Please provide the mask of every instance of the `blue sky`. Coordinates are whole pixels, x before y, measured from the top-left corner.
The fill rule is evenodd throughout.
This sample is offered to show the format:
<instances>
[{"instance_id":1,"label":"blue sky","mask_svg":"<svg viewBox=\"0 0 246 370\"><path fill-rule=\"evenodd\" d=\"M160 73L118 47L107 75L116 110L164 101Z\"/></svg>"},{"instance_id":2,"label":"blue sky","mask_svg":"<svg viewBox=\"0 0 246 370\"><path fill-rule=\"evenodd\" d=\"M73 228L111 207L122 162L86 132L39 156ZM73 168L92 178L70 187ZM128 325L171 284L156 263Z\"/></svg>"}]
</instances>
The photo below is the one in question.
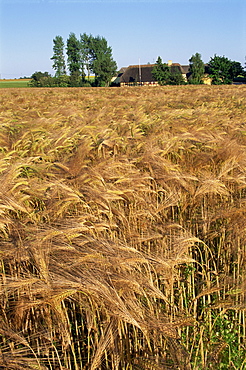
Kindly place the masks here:
<instances>
[{"instance_id":1,"label":"blue sky","mask_svg":"<svg viewBox=\"0 0 246 370\"><path fill-rule=\"evenodd\" d=\"M198 51L202 55L203 62L208 62L213 55L225 56L232 60L239 61L244 67L246 52L246 0L116 0L0 0L0 72L1 78L17 78L21 76L29 76L36 71L47 71L53 74L51 57L53 53L53 38L58 35L63 37L65 44L70 32L74 32L79 37L83 33L102 36L106 38L113 51L113 56L119 68L133 64L154 63L159 55L165 63L169 60L182 64L189 64L189 58Z\"/></svg>"}]
</instances>

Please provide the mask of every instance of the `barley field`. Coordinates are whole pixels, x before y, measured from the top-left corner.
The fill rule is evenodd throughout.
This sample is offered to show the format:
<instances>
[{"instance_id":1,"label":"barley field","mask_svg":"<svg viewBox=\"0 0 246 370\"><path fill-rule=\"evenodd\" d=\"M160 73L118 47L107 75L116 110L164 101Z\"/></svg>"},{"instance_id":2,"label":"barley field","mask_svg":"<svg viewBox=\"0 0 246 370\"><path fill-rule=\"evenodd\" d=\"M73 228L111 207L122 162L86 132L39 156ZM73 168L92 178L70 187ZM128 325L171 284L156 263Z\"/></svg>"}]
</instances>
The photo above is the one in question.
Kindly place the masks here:
<instances>
[{"instance_id":1,"label":"barley field","mask_svg":"<svg viewBox=\"0 0 246 370\"><path fill-rule=\"evenodd\" d=\"M22 89L1 89L0 94L0 307L0 370L90 370L241 369L246 369L246 325L245 321L246 299L246 86L168 86L167 87Z\"/></svg>"}]
</instances>

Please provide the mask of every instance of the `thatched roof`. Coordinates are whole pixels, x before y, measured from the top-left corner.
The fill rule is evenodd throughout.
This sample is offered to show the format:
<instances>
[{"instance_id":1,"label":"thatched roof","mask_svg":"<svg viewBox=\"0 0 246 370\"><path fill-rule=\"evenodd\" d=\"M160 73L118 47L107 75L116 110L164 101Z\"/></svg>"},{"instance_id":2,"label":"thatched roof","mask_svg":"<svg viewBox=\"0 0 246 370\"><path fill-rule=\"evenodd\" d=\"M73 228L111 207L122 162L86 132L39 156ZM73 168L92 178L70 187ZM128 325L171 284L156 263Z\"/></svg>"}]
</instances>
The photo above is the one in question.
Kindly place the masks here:
<instances>
[{"instance_id":1,"label":"thatched roof","mask_svg":"<svg viewBox=\"0 0 246 370\"><path fill-rule=\"evenodd\" d=\"M182 74L186 74L187 75L190 71L189 72L190 66L188 65L182 65L181 67L183 72L182 73Z\"/></svg>"},{"instance_id":2,"label":"thatched roof","mask_svg":"<svg viewBox=\"0 0 246 370\"><path fill-rule=\"evenodd\" d=\"M124 72L119 75L118 74L117 82L122 83L128 83L141 82L151 82L155 82L155 79L153 78L152 71L153 67L157 64L149 64L145 65L130 65ZM188 69L186 73L186 68L184 68L178 63L171 63L173 64L169 67L171 68L171 72L174 73L178 70L183 74L184 74L188 73ZM140 79L140 75L141 73L141 77Z\"/></svg>"},{"instance_id":3,"label":"thatched roof","mask_svg":"<svg viewBox=\"0 0 246 370\"><path fill-rule=\"evenodd\" d=\"M122 75L120 79L121 84L122 83L139 82L140 82L140 72L141 74L141 82L153 82L155 81L151 73L153 68L155 64L150 64L146 65L142 65L138 66L138 65L130 65Z\"/></svg>"}]
</instances>

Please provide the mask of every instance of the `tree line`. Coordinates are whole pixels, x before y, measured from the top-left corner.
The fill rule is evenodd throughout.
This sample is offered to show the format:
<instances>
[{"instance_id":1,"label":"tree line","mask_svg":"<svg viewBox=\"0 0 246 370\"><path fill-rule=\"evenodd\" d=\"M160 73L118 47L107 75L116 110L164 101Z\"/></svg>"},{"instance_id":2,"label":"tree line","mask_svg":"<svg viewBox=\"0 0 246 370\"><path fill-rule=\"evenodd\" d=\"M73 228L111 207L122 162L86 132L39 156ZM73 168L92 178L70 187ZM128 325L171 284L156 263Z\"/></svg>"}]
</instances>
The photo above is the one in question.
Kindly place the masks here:
<instances>
[{"instance_id":1,"label":"tree line","mask_svg":"<svg viewBox=\"0 0 246 370\"><path fill-rule=\"evenodd\" d=\"M35 72L31 77L32 79L31 86L58 86L65 87L69 86L73 87L86 86L108 86L112 78L117 73L117 65L112 56L112 48L108 45L107 41L104 37L89 35L85 33L81 34L79 40L76 36L75 33L71 32L66 43L66 47L67 63L65 57L65 44L62 36L56 36L53 40L53 55L51 59L53 63L52 67L55 71L55 76L53 77L47 72ZM94 74L94 78L90 79L90 74Z\"/></svg>"},{"instance_id":2,"label":"tree line","mask_svg":"<svg viewBox=\"0 0 246 370\"><path fill-rule=\"evenodd\" d=\"M97 86L109 86L112 78L117 74L117 65L112 56L112 48L108 45L107 41L104 37L98 36L94 37L93 35L84 33L77 38L75 33L71 32L66 43L66 48L62 36L56 36L53 40L53 55L51 59L53 63L52 67L55 72L54 78L47 72L35 72L32 76L31 86L49 87L58 86L62 87ZM180 70L176 67L163 63L161 57L158 58L152 71L153 78L161 85L202 84L203 84L205 75L211 78L212 84L230 84L237 79L246 82L246 72L239 62L233 61L224 56L213 55L207 65L202 61L201 54L195 53L189 60L189 71L187 81L183 76ZM66 53L67 58L65 58L65 49ZM90 77L93 73L93 78Z\"/></svg>"},{"instance_id":3,"label":"tree line","mask_svg":"<svg viewBox=\"0 0 246 370\"><path fill-rule=\"evenodd\" d=\"M167 64L162 62L161 56L158 58L154 67L152 71L152 74L156 81L158 81L160 85L177 85L189 83L190 84L203 84L205 76L210 77L212 84L218 85L223 84L230 84L237 79L239 81L246 81L246 73L242 66L239 62L233 61L224 56L217 56L211 57L208 64L204 64L201 58L201 54L195 53L189 60L189 71L187 81L184 78L180 70L176 67L173 68Z\"/></svg>"}]
</instances>

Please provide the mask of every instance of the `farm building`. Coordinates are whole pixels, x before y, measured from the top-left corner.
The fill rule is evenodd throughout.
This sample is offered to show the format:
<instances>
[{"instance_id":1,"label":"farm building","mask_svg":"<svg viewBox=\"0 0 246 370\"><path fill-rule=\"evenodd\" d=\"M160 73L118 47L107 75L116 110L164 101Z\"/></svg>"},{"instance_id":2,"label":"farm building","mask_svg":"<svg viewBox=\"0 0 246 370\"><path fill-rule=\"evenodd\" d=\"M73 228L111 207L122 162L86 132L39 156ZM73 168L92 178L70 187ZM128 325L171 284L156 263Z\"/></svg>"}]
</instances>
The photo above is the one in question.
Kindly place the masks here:
<instances>
[{"instance_id":1,"label":"farm building","mask_svg":"<svg viewBox=\"0 0 246 370\"><path fill-rule=\"evenodd\" d=\"M148 64L144 65L131 65L126 68L122 68L119 73L117 77L114 81L114 83L120 86L144 85L151 85L153 86L158 85L158 82L154 80L152 73L152 69L157 64ZM180 71L186 82L189 75L189 65L182 66L178 63L172 63L172 61L169 61L168 64L171 68L171 72L174 73Z\"/></svg>"}]
</instances>

